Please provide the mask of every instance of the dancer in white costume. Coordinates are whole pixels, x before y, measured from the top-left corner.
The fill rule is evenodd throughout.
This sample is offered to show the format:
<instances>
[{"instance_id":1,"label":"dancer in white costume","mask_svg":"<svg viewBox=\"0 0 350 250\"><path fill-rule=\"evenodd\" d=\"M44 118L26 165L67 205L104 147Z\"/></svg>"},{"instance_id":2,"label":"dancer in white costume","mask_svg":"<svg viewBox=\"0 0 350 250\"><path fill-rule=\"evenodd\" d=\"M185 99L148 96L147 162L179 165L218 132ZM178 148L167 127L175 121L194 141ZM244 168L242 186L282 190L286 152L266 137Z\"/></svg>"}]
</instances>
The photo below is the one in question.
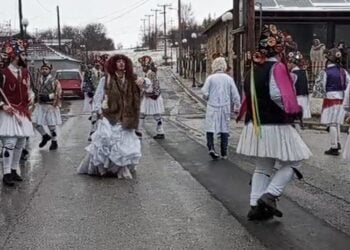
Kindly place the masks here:
<instances>
[{"instance_id":1,"label":"dancer in white costume","mask_svg":"<svg viewBox=\"0 0 350 250\"><path fill-rule=\"evenodd\" d=\"M310 103L309 91L308 84L308 80L306 71L304 68L304 62L302 54L298 51L294 52L289 52L287 59L288 61L288 69L291 71L295 85L296 92L298 103L302 108L303 110L303 114L302 118L305 119L311 118Z\"/></svg>"},{"instance_id":2,"label":"dancer in white costume","mask_svg":"<svg viewBox=\"0 0 350 250\"><path fill-rule=\"evenodd\" d=\"M12 41L5 42L2 48L2 52L9 64L2 70L0 86L0 139L2 140L3 166L4 170L3 183L8 186L14 186L16 181L22 181L22 177L19 175L18 170L21 154L24 147L26 138L34 135L34 132L32 124L30 120L30 114L29 107L34 100L34 96L30 87L30 79L29 74L26 68L26 53L25 49L27 46L26 42L19 40L10 40Z\"/></svg>"},{"instance_id":3,"label":"dancer in white costume","mask_svg":"<svg viewBox=\"0 0 350 250\"><path fill-rule=\"evenodd\" d=\"M135 169L139 162L141 157L141 146L140 141L135 132L138 126L139 121L141 98L141 90L149 87L151 81L141 78L137 78L133 71L133 66L131 60L127 57L123 55L114 55L107 61L107 75L101 81L96 91L94 98L94 111L98 112L102 115L102 119L98 123L97 129L92 136L91 144L86 148L87 154L78 168L78 172L84 174L103 176L111 175L128 179L132 178L131 174Z\"/></svg>"},{"instance_id":4,"label":"dancer in white costume","mask_svg":"<svg viewBox=\"0 0 350 250\"><path fill-rule=\"evenodd\" d=\"M264 25L259 41L258 50L254 55L254 65L252 69L251 76L246 79L245 86L246 101L244 101L245 107L241 108L246 111L246 122L237 147L237 153L253 157L256 159L256 168L253 175L250 198L250 202L251 208L248 214L248 220L264 220L269 219L275 216L281 217L282 213L277 207L276 202L277 198L281 196L288 183L292 180L294 176L302 177L299 171L302 160L307 159L311 156L311 152L301 138L299 134L293 126L294 121L296 117L301 115L301 109L298 104L292 80L285 64L280 62L284 48L284 40L282 32L278 31L275 25ZM273 169L277 162L281 167L272 177Z\"/></svg>"},{"instance_id":5,"label":"dancer in white costume","mask_svg":"<svg viewBox=\"0 0 350 250\"><path fill-rule=\"evenodd\" d=\"M321 119L321 123L329 126L330 142L331 142L330 149L326 150L324 153L328 155L339 155L340 153L341 145L339 140L340 132L340 124L344 123L345 112L343 105L344 94L346 87L350 81L349 75L345 69L341 66L341 62L342 56L340 50L336 48L328 50L326 54L327 61L326 65L326 69L321 71L316 81L315 85L317 90L323 92L324 97L322 109Z\"/></svg>"},{"instance_id":6,"label":"dancer in white costume","mask_svg":"<svg viewBox=\"0 0 350 250\"><path fill-rule=\"evenodd\" d=\"M229 139L230 128L231 112L238 113L240 108L240 97L233 78L226 73L227 68L227 64L224 57L217 57L212 64L212 74L207 78L202 89L203 96L208 102L206 110L205 128L207 140L207 146L209 151L209 155L214 159L218 159L219 157L214 148L214 135L220 134L221 144L221 156L223 159L227 159L228 137Z\"/></svg>"},{"instance_id":7,"label":"dancer in white costume","mask_svg":"<svg viewBox=\"0 0 350 250\"><path fill-rule=\"evenodd\" d=\"M157 76L157 69L151 57L149 56L142 56L139 60L142 66L142 68L146 78L150 79L152 84L142 93L141 110L139 128L136 132L139 137L142 137L142 130L146 116L153 116L157 124L156 127L156 135L152 138L157 139L165 139L162 114L164 113L164 108L163 99L161 95L159 80Z\"/></svg>"},{"instance_id":8,"label":"dancer in white costume","mask_svg":"<svg viewBox=\"0 0 350 250\"><path fill-rule=\"evenodd\" d=\"M44 147L47 143L47 142L51 140L51 144L48 150L55 150L58 148L57 137L57 131L56 126L62 124L61 114L60 110L61 104L61 96L62 90L59 81L54 78L51 73L52 69L52 65L49 65L44 59L41 68L41 76L36 83L33 84L33 89L36 96L36 102L33 114L33 122L35 129L39 132L42 137L42 141L38 144L40 148ZM50 132L50 136L45 129L46 125Z\"/></svg>"}]
</instances>

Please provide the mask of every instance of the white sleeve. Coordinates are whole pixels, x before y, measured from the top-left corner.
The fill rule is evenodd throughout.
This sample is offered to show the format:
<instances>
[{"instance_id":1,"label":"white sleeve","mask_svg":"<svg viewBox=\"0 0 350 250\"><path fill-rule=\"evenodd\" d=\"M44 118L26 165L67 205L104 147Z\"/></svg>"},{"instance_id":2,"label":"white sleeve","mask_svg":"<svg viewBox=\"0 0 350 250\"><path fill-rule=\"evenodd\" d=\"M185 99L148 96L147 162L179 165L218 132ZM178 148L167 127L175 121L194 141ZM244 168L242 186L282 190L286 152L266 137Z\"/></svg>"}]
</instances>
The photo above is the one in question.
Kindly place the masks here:
<instances>
[{"instance_id":1,"label":"white sleeve","mask_svg":"<svg viewBox=\"0 0 350 250\"><path fill-rule=\"evenodd\" d=\"M343 106L344 110L347 110L345 111L350 112L350 95L349 97L350 93L350 84L347 84L347 87L345 91L345 95L343 101Z\"/></svg>"},{"instance_id":2,"label":"white sleeve","mask_svg":"<svg viewBox=\"0 0 350 250\"><path fill-rule=\"evenodd\" d=\"M93 100L92 108L93 112L97 112L100 113L101 111L102 103L104 98L105 92L105 87L106 77L102 77L98 85L94 95Z\"/></svg>"},{"instance_id":3,"label":"white sleeve","mask_svg":"<svg viewBox=\"0 0 350 250\"><path fill-rule=\"evenodd\" d=\"M234 111L237 112L238 112L241 106L241 99L237 88L235 83L233 79L231 77L231 94L230 92L231 98L231 102L233 106L234 104Z\"/></svg>"},{"instance_id":4,"label":"white sleeve","mask_svg":"<svg viewBox=\"0 0 350 250\"><path fill-rule=\"evenodd\" d=\"M315 80L315 85L319 85L318 86L323 88L324 91L326 88L327 79L327 75L325 71L323 70L321 71L320 71L316 79Z\"/></svg>"},{"instance_id":5,"label":"white sleeve","mask_svg":"<svg viewBox=\"0 0 350 250\"><path fill-rule=\"evenodd\" d=\"M201 90L203 95L203 98L206 100L210 99L209 98L209 92L210 82L210 78L208 77L205 82L204 85Z\"/></svg>"}]
</instances>

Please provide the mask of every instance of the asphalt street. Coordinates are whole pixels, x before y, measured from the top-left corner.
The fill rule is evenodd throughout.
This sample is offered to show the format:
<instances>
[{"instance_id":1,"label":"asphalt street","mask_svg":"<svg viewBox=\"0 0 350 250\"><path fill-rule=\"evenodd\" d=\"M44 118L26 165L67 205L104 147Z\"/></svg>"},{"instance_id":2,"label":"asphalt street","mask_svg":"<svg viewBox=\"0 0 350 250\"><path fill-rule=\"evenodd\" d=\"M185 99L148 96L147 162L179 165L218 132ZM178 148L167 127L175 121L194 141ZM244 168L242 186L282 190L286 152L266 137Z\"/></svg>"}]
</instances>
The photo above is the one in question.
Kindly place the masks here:
<instances>
[{"instance_id":1,"label":"asphalt street","mask_svg":"<svg viewBox=\"0 0 350 250\"><path fill-rule=\"evenodd\" d=\"M21 168L25 181L16 188L0 187L0 249L265 249L348 249L350 242L350 182L349 165L338 158L330 158L322 155L327 134L320 131L306 130L302 134L315 156L304 164L303 171L305 178L303 182L295 182L286 189L286 196L278 202L285 215L280 219L275 219L265 223L254 223L246 220L246 214L249 208L249 182L253 167L253 160L234 154L242 125L233 123L230 141L229 161L211 161L207 153L202 126L205 108L202 104L197 102L181 87L168 72L161 69L159 75L166 108L165 120L166 140L156 141L151 138L155 132L155 122L151 116L147 118L142 146L143 157L135 179L126 181L113 178L100 178L78 175L76 170L85 153L89 128L88 115L82 113L82 100L68 100L64 112L65 122L59 132L59 151L53 152L38 148L39 136L33 137L30 160Z\"/></svg>"}]
</instances>

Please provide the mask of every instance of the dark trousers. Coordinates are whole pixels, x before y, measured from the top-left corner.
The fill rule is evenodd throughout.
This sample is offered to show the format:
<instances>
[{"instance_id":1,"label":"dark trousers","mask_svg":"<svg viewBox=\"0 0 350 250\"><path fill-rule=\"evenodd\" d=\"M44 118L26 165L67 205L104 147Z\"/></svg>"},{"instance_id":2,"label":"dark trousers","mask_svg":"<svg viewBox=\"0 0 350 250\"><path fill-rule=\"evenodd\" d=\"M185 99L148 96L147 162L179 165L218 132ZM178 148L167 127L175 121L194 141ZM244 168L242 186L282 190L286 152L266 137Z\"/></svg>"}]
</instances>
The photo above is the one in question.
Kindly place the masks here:
<instances>
[{"instance_id":1,"label":"dark trousers","mask_svg":"<svg viewBox=\"0 0 350 250\"><path fill-rule=\"evenodd\" d=\"M229 134L227 133L220 133L221 145L221 155L223 156L227 156L228 142ZM214 141L214 133L208 132L206 133L207 143L208 150L214 150L215 152Z\"/></svg>"}]
</instances>

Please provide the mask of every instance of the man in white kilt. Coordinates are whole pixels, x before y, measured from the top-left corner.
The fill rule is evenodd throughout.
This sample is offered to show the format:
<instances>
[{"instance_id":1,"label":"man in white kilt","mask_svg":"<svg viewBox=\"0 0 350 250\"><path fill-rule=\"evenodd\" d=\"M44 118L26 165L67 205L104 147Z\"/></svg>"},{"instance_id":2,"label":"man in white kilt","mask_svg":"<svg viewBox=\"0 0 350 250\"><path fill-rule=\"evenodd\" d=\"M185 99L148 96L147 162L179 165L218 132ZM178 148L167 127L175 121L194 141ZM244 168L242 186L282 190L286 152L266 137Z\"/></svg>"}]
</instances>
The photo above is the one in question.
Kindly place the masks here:
<instances>
[{"instance_id":1,"label":"man in white kilt","mask_svg":"<svg viewBox=\"0 0 350 250\"><path fill-rule=\"evenodd\" d=\"M326 56L327 60L326 65L326 69L321 71L319 75L316 80L315 89L322 90L324 97L322 109L321 119L321 123L325 124L329 127L330 141L331 142L330 149L326 150L324 153L328 155L340 155L339 151L341 148L340 139L339 141L340 131L340 126L344 121L345 115L345 111L342 104L343 104L344 94L346 87L350 81L349 79L349 75L345 69L341 65L342 55L340 49L334 48L326 52Z\"/></svg>"},{"instance_id":2,"label":"man in white kilt","mask_svg":"<svg viewBox=\"0 0 350 250\"><path fill-rule=\"evenodd\" d=\"M138 127L140 111L141 97L141 90L146 88L150 85L150 81L142 78L138 78L133 72L133 68L132 61L127 57L123 55L114 55L107 61L107 75L102 78L94 96L94 100L93 111L99 113L103 118L97 122L97 129L93 135L90 145L86 148L87 154L81 163L78 169L78 173L101 176L106 176L111 175L121 178L131 179L132 175L141 158L141 143L135 132Z\"/></svg>"},{"instance_id":3,"label":"man in white kilt","mask_svg":"<svg viewBox=\"0 0 350 250\"><path fill-rule=\"evenodd\" d=\"M151 84L148 89L144 89L141 104L141 111L139 127L138 131L136 132L139 137L142 137L142 133L141 133L144 123L146 116L153 116L156 122L156 135L152 138L157 139L165 139L164 131L162 114L164 113L164 106L163 99L161 95L159 80L157 76L157 69L151 57L149 56L142 56L139 60L142 66L142 68L146 78L151 80Z\"/></svg>"},{"instance_id":4,"label":"man in white kilt","mask_svg":"<svg viewBox=\"0 0 350 250\"><path fill-rule=\"evenodd\" d=\"M228 140L230 129L231 111L238 114L240 106L240 96L236 86L232 77L225 73L227 69L227 64L224 57L217 57L212 64L212 74L207 78L202 89L202 93L207 101L207 109L206 113L205 126L207 141L207 146L209 151L209 155L214 159L218 159L220 155L215 151L214 142L214 135L220 134L221 142L221 156L223 159L227 159Z\"/></svg>"},{"instance_id":5,"label":"man in white kilt","mask_svg":"<svg viewBox=\"0 0 350 250\"><path fill-rule=\"evenodd\" d=\"M42 148L51 140L51 144L48 150L55 150L58 148L57 137L57 125L61 125L62 123L60 108L61 106L61 96L62 90L59 81L55 79L51 73L52 69L52 65L49 65L44 59L41 68L41 76L36 83L33 84L34 92L36 96L36 102L33 114L33 122L35 129L39 132L42 137L39 147ZM45 128L45 127L48 127L50 134L50 136Z\"/></svg>"},{"instance_id":6,"label":"man in white kilt","mask_svg":"<svg viewBox=\"0 0 350 250\"><path fill-rule=\"evenodd\" d=\"M31 91L29 73L26 67L26 51L27 43L20 40L12 40L4 43L2 49L2 57L6 58L8 64L9 65L2 70L0 80L0 138L2 141L3 171L3 183L8 186L14 186L16 181L22 181L22 178L19 174L19 164L22 151L25 145L26 138L34 135L34 134L29 107L34 100L34 96Z\"/></svg>"},{"instance_id":7,"label":"man in white kilt","mask_svg":"<svg viewBox=\"0 0 350 250\"><path fill-rule=\"evenodd\" d=\"M301 166L302 160L308 159L312 154L296 130L293 126L295 118L301 115L302 110L298 104L292 80L289 73L286 65L280 61L284 48L284 40L283 33L277 30L276 25L264 25L260 38L258 46L258 50L253 56L253 61L250 76L246 80L244 88L246 97L242 110L246 110L245 125L240 138L237 148L237 153L253 157L256 159L256 167L252 177L251 187L250 202L251 209L248 214L248 220L265 220L270 219L274 216L281 217L282 213L277 207L276 201L279 196L281 196L288 183L295 177L301 178L302 176L299 170ZM280 166L273 176L273 170L276 163Z\"/></svg>"},{"instance_id":8,"label":"man in white kilt","mask_svg":"<svg viewBox=\"0 0 350 250\"><path fill-rule=\"evenodd\" d=\"M311 118L310 102L308 82L307 74L305 69L304 68L304 62L302 54L298 51L293 51L295 52L289 52L287 56L288 63L287 63L289 71L291 72L295 87L298 103L302 108L303 113L302 118L303 119L307 119Z\"/></svg>"}]
</instances>

